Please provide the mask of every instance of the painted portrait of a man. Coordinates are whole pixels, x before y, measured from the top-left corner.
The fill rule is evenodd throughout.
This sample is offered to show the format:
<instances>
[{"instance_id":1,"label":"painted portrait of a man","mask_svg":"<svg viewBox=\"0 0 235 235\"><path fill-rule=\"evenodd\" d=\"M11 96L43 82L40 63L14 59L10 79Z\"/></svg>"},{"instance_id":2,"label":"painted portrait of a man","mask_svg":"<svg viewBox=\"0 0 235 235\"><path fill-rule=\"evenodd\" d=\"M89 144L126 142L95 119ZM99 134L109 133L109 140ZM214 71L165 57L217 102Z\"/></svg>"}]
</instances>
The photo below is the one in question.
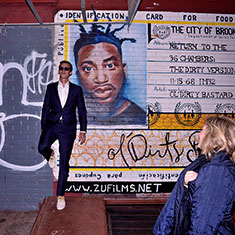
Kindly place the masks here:
<instances>
[{"instance_id":1,"label":"painted portrait of a man","mask_svg":"<svg viewBox=\"0 0 235 235\"><path fill-rule=\"evenodd\" d=\"M115 35L117 32L122 30L125 26L120 26L112 30L111 29L111 25L102 26L97 24L92 24L89 30L80 25L80 37L75 41L73 49L75 66L77 69L76 75L79 83L83 88L86 104L88 116L88 123L94 125L145 125L146 121L146 111L144 105L145 101L139 99L142 107L126 95L130 92L127 88L128 72L128 62L123 62L123 51L122 44L135 44L137 39L129 37L122 38ZM136 88L138 88L138 84L134 84ZM146 77L142 77L141 79L146 79ZM145 90L146 86L141 88ZM136 80L132 82L136 83ZM138 89L136 91L138 94Z\"/></svg>"}]
</instances>

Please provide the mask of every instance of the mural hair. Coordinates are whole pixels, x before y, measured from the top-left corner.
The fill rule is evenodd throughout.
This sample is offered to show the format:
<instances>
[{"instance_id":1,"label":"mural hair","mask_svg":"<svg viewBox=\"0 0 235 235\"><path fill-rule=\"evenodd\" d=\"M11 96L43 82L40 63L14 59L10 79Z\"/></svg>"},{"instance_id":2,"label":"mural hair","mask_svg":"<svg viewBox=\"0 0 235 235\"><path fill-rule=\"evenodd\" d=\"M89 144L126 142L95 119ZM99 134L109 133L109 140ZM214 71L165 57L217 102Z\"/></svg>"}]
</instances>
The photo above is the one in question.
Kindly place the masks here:
<instances>
[{"instance_id":1,"label":"mural hair","mask_svg":"<svg viewBox=\"0 0 235 235\"><path fill-rule=\"evenodd\" d=\"M83 27L85 26L79 24L80 30L80 36L77 40L74 45L74 53L75 63L77 66L78 58L78 53L81 48L87 45L100 43L104 42L109 43L115 45L118 50L119 54L122 59L122 51L121 47L123 42L125 41L129 41L135 44L136 40L137 39L131 38L120 38L115 35L116 32L120 31L124 28L126 24L123 24L122 26L111 31L111 23L106 23L108 24L106 28L102 25L95 23L96 24L92 24L90 30L86 31L87 30ZM96 15L95 13L95 17L94 21L98 20ZM77 19L73 21L77 22Z\"/></svg>"}]
</instances>

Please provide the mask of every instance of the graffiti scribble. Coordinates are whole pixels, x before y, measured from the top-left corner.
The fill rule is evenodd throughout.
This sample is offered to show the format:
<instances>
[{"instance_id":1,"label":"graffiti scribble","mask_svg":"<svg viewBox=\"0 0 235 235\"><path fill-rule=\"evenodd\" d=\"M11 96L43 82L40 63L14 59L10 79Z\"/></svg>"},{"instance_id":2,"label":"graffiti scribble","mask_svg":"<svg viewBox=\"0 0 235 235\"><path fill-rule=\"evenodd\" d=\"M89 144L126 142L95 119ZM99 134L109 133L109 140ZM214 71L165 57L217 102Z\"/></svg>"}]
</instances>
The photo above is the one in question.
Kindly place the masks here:
<instances>
[{"instance_id":1,"label":"graffiti scribble","mask_svg":"<svg viewBox=\"0 0 235 235\"><path fill-rule=\"evenodd\" d=\"M37 94L42 94L43 88L52 81L51 76L52 65L52 61L46 61L47 54L45 53L41 54L33 50L30 55L25 58L23 65L15 62L11 62L4 64L0 63L0 106L4 105L3 104L3 82L4 76L7 78L6 74L8 70L14 69L18 70L21 75L20 79L22 79L23 83L21 103L22 105L27 106L29 105L38 107L42 105L42 101L31 102L28 98L29 93L36 95ZM0 140L0 153L3 148L5 143L6 137L5 125L7 121L22 117L27 119L32 118L36 119L36 121L40 120L40 116L34 114L28 113L24 113L22 111L18 114L7 115L3 112L0 113L0 129L1 133ZM23 166L10 163L0 158L0 165L13 170L24 171L35 171L41 168L48 162L45 160L38 164L30 166Z\"/></svg>"},{"instance_id":2,"label":"graffiti scribble","mask_svg":"<svg viewBox=\"0 0 235 235\"><path fill-rule=\"evenodd\" d=\"M31 55L27 56L25 59L23 66L20 64L14 62L10 62L5 64L0 63L0 105L4 104L3 103L2 91L3 85L3 80L5 73L11 69L15 69L19 71L21 75L21 79L23 80L23 89L21 102L23 105L42 106L42 101L38 102L32 102L28 101L28 92L31 92L33 94L42 94L42 86L45 86L44 87L51 82L50 77L52 66L52 61L46 61L47 54L45 53L41 54L35 51L32 51ZM46 73L46 78L41 75L45 73Z\"/></svg>"}]
</instances>

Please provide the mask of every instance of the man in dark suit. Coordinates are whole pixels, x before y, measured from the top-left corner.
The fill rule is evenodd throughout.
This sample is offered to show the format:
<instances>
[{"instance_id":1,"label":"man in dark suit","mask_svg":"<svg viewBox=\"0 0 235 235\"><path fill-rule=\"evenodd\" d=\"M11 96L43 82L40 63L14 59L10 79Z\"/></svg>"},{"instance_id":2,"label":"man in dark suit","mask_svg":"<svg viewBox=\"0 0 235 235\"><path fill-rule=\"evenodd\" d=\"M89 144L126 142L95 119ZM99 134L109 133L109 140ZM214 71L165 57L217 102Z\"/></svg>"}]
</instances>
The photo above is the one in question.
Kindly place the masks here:
<instances>
[{"instance_id":1,"label":"man in dark suit","mask_svg":"<svg viewBox=\"0 0 235 235\"><path fill-rule=\"evenodd\" d=\"M53 168L55 164L54 150L50 147L57 139L59 142L60 162L59 167L59 174L57 190L57 209L61 210L65 208L65 201L64 196L69 170L69 162L76 134L77 120L76 111L77 109L80 125L79 141L81 145L86 141L87 115L82 88L70 82L69 83L69 78L72 73L72 64L67 61L61 61L59 67L59 81L48 85L47 88L42 109L42 115L41 122L42 132L39 143L38 150L47 160L51 168Z\"/></svg>"}]
</instances>

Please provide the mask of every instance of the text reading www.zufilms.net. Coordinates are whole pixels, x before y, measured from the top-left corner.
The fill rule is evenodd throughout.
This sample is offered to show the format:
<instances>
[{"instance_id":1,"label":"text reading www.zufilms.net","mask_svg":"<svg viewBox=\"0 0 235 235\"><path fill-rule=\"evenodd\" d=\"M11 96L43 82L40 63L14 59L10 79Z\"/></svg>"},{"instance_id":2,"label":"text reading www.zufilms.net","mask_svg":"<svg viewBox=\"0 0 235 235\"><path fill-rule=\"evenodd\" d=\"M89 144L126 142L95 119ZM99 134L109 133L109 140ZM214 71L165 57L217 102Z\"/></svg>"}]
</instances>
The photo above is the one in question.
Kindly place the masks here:
<instances>
[{"instance_id":1,"label":"text reading www.zufilms.net","mask_svg":"<svg viewBox=\"0 0 235 235\"><path fill-rule=\"evenodd\" d=\"M175 184L175 182L67 182L66 192L77 193L167 193L172 191Z\"/></svg>"}]
</instances>

